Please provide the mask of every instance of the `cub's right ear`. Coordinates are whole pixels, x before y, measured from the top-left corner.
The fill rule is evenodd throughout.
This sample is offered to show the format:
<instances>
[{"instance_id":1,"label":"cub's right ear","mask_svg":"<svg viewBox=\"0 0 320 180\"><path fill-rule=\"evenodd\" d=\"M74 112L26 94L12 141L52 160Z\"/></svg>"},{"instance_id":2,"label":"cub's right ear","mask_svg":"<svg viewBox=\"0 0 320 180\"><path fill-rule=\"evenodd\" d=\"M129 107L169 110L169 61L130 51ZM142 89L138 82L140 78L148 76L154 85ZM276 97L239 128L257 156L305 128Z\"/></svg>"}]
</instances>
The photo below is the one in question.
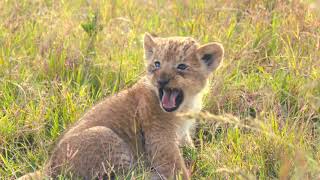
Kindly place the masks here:
<instances>
[{"instance_id":1,"label":"cub's right ear","mask_svg":"<svg viewBox=\"0 0 320 180\"><path fill-rule=\"evenodd\" d=\"M204 63L207 68L208 73L212 72L213 71L218 68L221 63L223 59L224 54L224 50L223 46L219 43L213 42L215 43L209 43L202 46L197 49L197 56L199 60L203 63Z\"/></svg>"},{"instance_id":2,"label":"cub's right ear","mask_svg":"<svg viewBox=\"0 0 320 180\"><path fill-rule=\"evenodd\" d=\"M151 34L147 33L145 33L144 36L144 43L145 59L147 60L151 58L154 52L154 51L156 44L154 41L153 36Z\"/></svg>"}]
</instances>

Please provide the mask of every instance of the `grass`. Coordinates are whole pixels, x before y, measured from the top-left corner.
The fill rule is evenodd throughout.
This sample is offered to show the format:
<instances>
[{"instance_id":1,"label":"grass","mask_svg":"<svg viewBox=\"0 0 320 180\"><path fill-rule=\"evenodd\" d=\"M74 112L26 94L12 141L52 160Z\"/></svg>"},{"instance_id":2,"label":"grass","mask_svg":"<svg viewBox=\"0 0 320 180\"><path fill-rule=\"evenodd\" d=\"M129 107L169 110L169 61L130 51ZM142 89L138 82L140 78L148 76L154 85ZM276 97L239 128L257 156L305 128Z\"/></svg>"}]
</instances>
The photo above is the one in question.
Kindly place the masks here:
<instances>
[{"instance_id":1,"label":"grass","mask_svg":"<svg viewBox=\"0 0 320 180\"><path fill-rule=\"evenodd\" d=\"M99 100L131 85L144 74L142 39L143 32L150 32L162 36L193 36L201 42L219 41L225 46L224 66L213 76L211 89L206 99L205 113L199 116L200 123L196 137L198 150L184 149L185 157L193 160L193 179L315 179L320 178L320 24L320 13L313 1L278 1L272 0L234 1L177 0L168 2L163 0L151 1L134 0L124 1L116 0L92 1L76 0L66 1L36 0L0 1L0 175L0 179L12 179L42 167L59 135L88 109Z\"/></svg>"}]
</instances>

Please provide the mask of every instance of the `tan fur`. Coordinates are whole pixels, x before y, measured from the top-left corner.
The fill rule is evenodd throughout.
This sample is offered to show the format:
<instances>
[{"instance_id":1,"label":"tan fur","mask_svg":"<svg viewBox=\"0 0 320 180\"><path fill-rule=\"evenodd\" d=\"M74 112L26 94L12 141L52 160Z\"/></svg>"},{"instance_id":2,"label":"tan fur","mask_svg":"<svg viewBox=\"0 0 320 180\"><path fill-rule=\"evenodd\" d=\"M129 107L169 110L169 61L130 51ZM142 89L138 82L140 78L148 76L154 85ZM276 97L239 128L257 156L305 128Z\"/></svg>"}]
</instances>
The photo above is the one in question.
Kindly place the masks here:
<instances>
[{"instance_id":1,"label":"tan fur","mask_svg":"<svg viewBox=\"0 0 320 180\"><path fill-rule=\"evenodd\" d=\"M202 91L206 85L209 74L218 67L222 60L223 54L223 47L217 43L213 43L201 46L192 38L177 37L165 38L153 37L146 33L144 38L145 60L148 74L132 87L106 99L92 108L71 128L65 133L56 146L46 166L45 174L53 178L64 172L70 172L77 177L88 179L114 171L119 174L124 173L135 165L137 159L143 156L148 164L156 170L152 179L175 179L179 174L185 179L191 179L180 152L179 146L185 144L192 145L191 131L195 121L181 118L177 113L184 112L198 112L201 108ZM178 110L166 113L160 104L157 80L163 77L170 79L167 87L183 89L184 99ZM178 72L176 66L180 63L185 63L190 67L184 72ZM205 63L202 57L206 54L211 54L212 59ZM155 70L154 61L158 61L162 64L160 69Z\"/></svg>"},{"instance_id":2,"label":"tan fur","mask_svg":"<svg viewBox=\"0 0 320 180\"><path fill-rule=\"evenodd\" d=\"M37 172L30 173L23 176L17 179L18 180L40 180L44 179L43 176L40 171L35 171Z\"/></svg>"}]
</instances>

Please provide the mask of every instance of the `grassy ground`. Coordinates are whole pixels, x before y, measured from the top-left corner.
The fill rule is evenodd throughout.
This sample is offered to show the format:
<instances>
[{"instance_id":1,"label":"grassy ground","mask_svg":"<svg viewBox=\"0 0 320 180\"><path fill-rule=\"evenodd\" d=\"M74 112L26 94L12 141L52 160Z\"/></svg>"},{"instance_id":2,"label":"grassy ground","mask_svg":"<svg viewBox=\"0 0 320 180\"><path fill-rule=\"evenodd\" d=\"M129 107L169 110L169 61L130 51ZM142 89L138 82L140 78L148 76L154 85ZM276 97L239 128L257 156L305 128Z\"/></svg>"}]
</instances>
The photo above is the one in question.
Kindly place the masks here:
<instances>
[{"instance_id":1,"label":"grassy ground","mask_svg":"<svg viewBox=\"0 0 320 180\"><path fill-rule=\"evenodd\" d=\"M211 178L232 179L236 178L253 179L305 179L316 179L320 177L320 12L310 2L265 0L261 1L256 0L198 1L194 0L176 1L111 0L95 1L75 0L63 1L1 0L0 6L0 179L12 179L39 168L43 165L57 137L83 114L85 110L101 99L133 84L144 72L141 41L143 32L151 32L161 36L193 36L201 42L218 41L224 44L226 53L224 65L214 76L210 93L206 98L206 110L213 114L205 114L199 117L201 123L196 139L198 146L197 151L185 149L185 157L194 160L193 173L194 179L207 179Z\"/></svg>"}]
</instances>

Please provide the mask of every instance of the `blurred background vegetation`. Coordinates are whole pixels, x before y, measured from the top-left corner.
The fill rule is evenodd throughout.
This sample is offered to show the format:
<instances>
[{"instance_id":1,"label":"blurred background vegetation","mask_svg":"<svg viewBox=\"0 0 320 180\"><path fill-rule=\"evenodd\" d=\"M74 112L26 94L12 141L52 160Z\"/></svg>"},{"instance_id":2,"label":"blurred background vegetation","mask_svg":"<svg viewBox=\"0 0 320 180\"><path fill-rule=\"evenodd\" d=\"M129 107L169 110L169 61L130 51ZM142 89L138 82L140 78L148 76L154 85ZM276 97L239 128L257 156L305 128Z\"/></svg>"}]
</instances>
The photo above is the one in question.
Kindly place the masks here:
<instances>
[{"instance_id":1,"label":"blurred background vegetation","mask_svg":"<svg viewBox=\"0 0 320 180\"><path fill-rule=\"evenodd\" d=\"M131 85L144 74L142 36L144 32L150 32L164 37L171 36L191 36L203 43L214 41L221 42L225 48L224 65L213 76L211 89L205 100L205 111L210 112L199 116L199 127L195 139L198 145L197 150L185 149L185 158L193 161L192 174L195 179L320 179L320 173L320 29L320 10L315 1L285 0L281 1L273 0L177 0L173 1L155 0L86 0L55 1L51 0L0 0L0 179L12 179L42 167L59 135L74 122L90 107L103 98ZM143 175L137 175L138 179L143 179Z\"/></svg>"}]
</instances>

